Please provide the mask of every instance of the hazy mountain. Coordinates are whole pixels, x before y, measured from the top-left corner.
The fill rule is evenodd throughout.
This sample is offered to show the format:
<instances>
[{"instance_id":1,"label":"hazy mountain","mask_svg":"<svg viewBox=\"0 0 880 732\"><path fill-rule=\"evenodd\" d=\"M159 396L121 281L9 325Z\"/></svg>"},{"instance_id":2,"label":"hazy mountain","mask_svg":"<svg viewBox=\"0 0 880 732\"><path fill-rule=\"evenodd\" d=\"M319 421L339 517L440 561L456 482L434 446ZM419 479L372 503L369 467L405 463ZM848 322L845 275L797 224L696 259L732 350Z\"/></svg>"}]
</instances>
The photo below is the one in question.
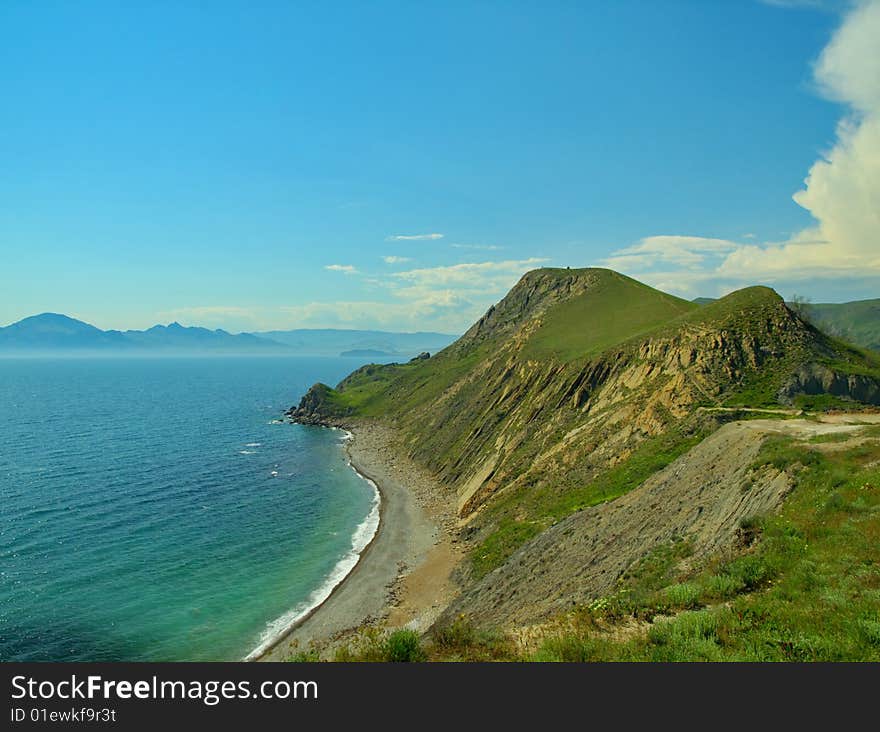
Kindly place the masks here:
<instances>
[{"instance_id":1,"label":"hazy mountain","mask_svg":"<svg viewBox=\"0 0 880 732\"><path fill-rule=\"evenodd\" d=\"M372 356L399 357L404 360L425 351L432 353L441 350L456 340L459 336L432 332L400 333L367 330L327 329L297 329L299 330L257 332L255 335L292 346L300 353L311 355L337 356L344 352L357 351L372 352Z\"/></svg>"},{"instance_id":2,"label":"hazy mountain","mask_svg":"<svg viewBox=\"0 0 880 732\"><path fill-rule=\"evenodd\" d=\"M127 343L126 337L118 331L104 331L86 323L61 314L46 313L29 317L0 329L0 350L52 350L124 348Z\"/></svg>"},{"instance_id":3,"label":"hazy mountain","mask_svg":"<svg viewBox=\"0 0 880 732\"><path fill-rule=\"evenodd\" d=\"M385 359L390 358L400 354L395 354L373 349L352 349L354 350L343 351L340 355L340 357L369 359L376 358Z\"/></svg>"},{"instance_id":4,"label":"hazy mountain","mask_svg":"<svg viewBox=\"0 0 880 732\"><path fill-rule=\"evenodd\" d=\"M242 354L250 353L325 356L347 356L367 360L371 358L406 360L424 351L434 352L454 341L456 336L434 333L400 333L352 330L301 330L232 334L224 330L182 326L176 322L167 325L157 325L145 330L104 330L61 314L45 313L29 317L0 329L0 353L13 354L39 353L78 354L140 353L163 354L185 353Z\"/></svg>"},{"instance_id":5,"label":"hazy mountain","mask_svg":"<svg viewBox=\"0 0 880 732\"><path fill-rule=\"evenodd\" d=\"M129 343L136 347L155 349L184 349L238 351L290 351L283 345L268 339L245 333L233 335L221 329L211 330L200 327L184 327L175 321L167 326L157 325L143 331L128 330L123 333Z\"/></svg>"}]
</instances>

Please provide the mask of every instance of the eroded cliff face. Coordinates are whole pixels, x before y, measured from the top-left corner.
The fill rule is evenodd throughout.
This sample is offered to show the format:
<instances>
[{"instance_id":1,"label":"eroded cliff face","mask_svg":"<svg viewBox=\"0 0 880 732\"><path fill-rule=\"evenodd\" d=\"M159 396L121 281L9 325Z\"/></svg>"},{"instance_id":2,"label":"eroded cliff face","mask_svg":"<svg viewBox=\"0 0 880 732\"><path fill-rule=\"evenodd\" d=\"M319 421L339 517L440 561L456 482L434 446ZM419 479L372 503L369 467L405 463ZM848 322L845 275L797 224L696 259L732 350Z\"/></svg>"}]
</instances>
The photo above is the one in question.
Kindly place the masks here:
<instances>
[{"instance_id":1,"label":"eroded cliff face","mask_svg":"<svg viewBox=\"0 0 880 732\"><path fill-rule=\"evenodd\" d=\"M507 562L470 586L447 608L437 625L443 625L463 614L478 626L509 627L533 624L615 591L618 581L629 568L651 552L678 540L687 540L692 550L686 562L697 565L704 559L743 543L740 520L774 511L792 487L789 476L768 466L757 471L751 467L767 434L738 424L728 424L631 492L611 502L579 511L555 524L515 552Z\"/></svg>"},{"instance_id":2,"label":"eroded cliff face","mask_svg":"<svg viewBox=\"0 0 880 732\"><path fill-rule=\"evenodd\" d=\"M719 405L757 386L770 398L789 403L798 393L825 393L872 403L880 402L880 381L869 375L845 374L821 362L834 360L835 348L831 341L788 309L777 294L766 288L747 288L701 310L606 270L539 270L529 273L454 344L439 354L413 364L390 366L368 365L350 375L333 390L317 384L290 415L299 422L336 424L361 414L345 397L372 384L383 401L380 416L398 429L410 454L457 490L459 515L467 520L500 491L553 485L559 490L591 480L597 473L627 458L641 442L682 424L698 407ZM612 346L591 347L590 329L602 330L604 318L614 319L629 307L648 312L671 307L669 322L651 323L647 333L622 334ZM534 347L548 330L560 335L560 352ZM566 345L584 342L584 355L566 352ZM586 303L582 310L571 310L570 304ZM634 331L646 326L639 320Z\"/></svg>"},{"instance_id":3,"label":"eroded cliff face","mask_svg":"<svg viewBox=\"0 0 880 732\"><path fill-rule=\"evenodd\" d=\"M768 298L761 306L749 309L747 321L733 312L727 323L709 325L688 323L642 340L636 339L585 361L531 360L523 352L529 333L540 327L541 314L524 327L520 338L512 338L429 404L396 417L397 427L406 435L411 453L458 489L460 516L467 518L499 491L555 483L562 485L590 480L591 475L626 458L642 440L662 433L703 405L716 405L736 386L763 369L772 370L793 353L805 350L812 333L776 298Z\"/></svg>"},{"instance_id":4,"label":"eroded cliff face","mask_svg":"<svg viewBox=\"0 0 880 732\"><path fill-rule=\"evenodd\" d=\"M811 395L826 394L867 404L880 405L880 384L877 379L869 375L841 373L823 364L809 363L803 365L787 382L780 391L780 400L789 401L799 394L807 394Z\"/></svg>"}]
</instances>

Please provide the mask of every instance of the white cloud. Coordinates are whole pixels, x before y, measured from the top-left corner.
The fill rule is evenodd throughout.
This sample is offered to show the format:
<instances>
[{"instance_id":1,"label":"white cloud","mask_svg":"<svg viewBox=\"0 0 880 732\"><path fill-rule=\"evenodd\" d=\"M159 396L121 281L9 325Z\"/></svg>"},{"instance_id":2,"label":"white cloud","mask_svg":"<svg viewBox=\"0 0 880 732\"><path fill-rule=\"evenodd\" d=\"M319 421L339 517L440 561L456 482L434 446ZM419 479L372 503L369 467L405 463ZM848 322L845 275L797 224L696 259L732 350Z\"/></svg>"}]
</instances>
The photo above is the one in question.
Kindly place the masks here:
<instances>
[{"instance_id":1,"label":"white cloud","mask_svg":"<svg viewBox=\"0 0 880 732\"><path fill-rule=\"evenodd\" d=\"M450 286L481 291L496 291L500 288L509 289L503 285L516 279L525 272L547 261L547 258L531 258L523 260L511 260L499 262L463 263L452 265L416 269L395 273L394 277L416 287L427 287Z\"/></svg>"},{"instance_id":2,"label":"white cloud","mask_svg":"<svg viewBox=\"0 0 880 732\"><path fill-rule=\"evenodd\" d=\"M722 276L750 277L758 275L788 276L794 279L810 277L863 277L868 270L880 276L880 40L880 0L858 4L846 17L815 65L814 74L819 86L828 97L848 105L848 114L838 125L837 140L832 149L812 166L805 181L805 188L794 195L793 199L816 219L816 225L800 232L784 243L742 247L731 253L718 269Z\"/></svg>"},{"instance_id":3,"label":"white cloud","mask_svg":"<svg viewBox=\"0 0 880 732\"><path fill-rule=\"evenodd\" d=\"M466 244L458 243L453 243L449 245L453 248L474 250L495 251L501 250L505 248L497 245Z\"/></svg>"},{"instance_id":4,"label":"white cloud","mask_svg":"<svg viewBox=\"0 0 880 732\"><path fill-rule=\"evenodd\" d=\"M792 199L810 213L817 223L780 242L742 243L693 237L651 237L613 254L605 263L641 275L655 283L661 275L666 282L675 282L677 266L680 285L671 289L684 290L700 280L739 286L756 282L793 283L809 279L880 279L880 41L880 0L855 3L814 65L814 79L824 95L847 106L845 115L838 125L836 140L832 148L811 166L803 189L795 193ZM657 271L665 264L667 272Z\"/></svg>"},{"instance_id":5,"label":"white cloud","mask_svg":"<svg viewBox=\"0 0 880 732\"><path fill-rule=\"evenodd\" d=\"M735 250L738 245L734 242L722 239L693 236L661 235L641 239L638 243L618 251L602 262L609 267L637 271L651 268L661 263L691 268L704 263L708 255L714 255Z\"/></svg>"},{"instance_id":6,"label":"white cloud","mask_svg":"<svg viewBox=\"0 0 880 732\"><path fill-rule=\"evenodd\" d=\"M411 259L407 257L398 256L392 255L382 257L383 261L387 264L394 264L403 263L411 261Z\"/></svg>"},{"instance_id":7,"label":"white cloud","mask_svg":"<svg viewBox=\"0 0 880 732\"><path fill-rule=\"evenodd\" d=\"M402 331L431 330L452 333L461 333L485 311L485 307L441 296L416 301L392 302L374 300L354 301L315 302L281 308L289 327L314 327L379 328Z\"/></svg>"},{"instance_id":8,"label":"white cloud","mask_svg":"<svg viewBox=\"0 0 880 732\"><path fill-rule=\"evenodd\" d=\"M484 313L488 306L500 299L525 272L545 262L541 257L497 262L492 261L418 268L393 273L383 279L373 278L373 284L387 292L388 299L358 300L310 303L285 307L283 311L293 327L307 325L313 327L380 327L398 329L430 329L454 333L462 332Z\"/></svg>"},{"instance_id":9,"label":"white cloud","mask_svg":"<svg viewBox=\"0 0 880 732\"><path fill-rule=\"evenodd\" d=\"M387 241L405 241L428 240L438 240L444 238L444 234L440 233L431 233L429 234L401 235L394 235L386 238Z\"/></svg>"},{"instance_id":10,"label":"white cloud","mask_svg":"<svg viewBox=\"0 0 880 732\"><path fill-rule=\"evenodd\" d=\"M162 313L162 321L179 320L187 324L206 325L234 330L251 331L313 327L382 328L392 330L432 330L451 333L464 332L493 302L497 302L525 272L546 262L541 258L529 258L521 260L490 261L416 268L377 275L365 275L357 279L358 285L369 284L371 293L362 299L352 298L350 287L339 287L340 299L277 307L248 307L224 305L183 308ZM363 274L350 265L329 265L324 268L334 272Z\"/></svg>"},{"instance_id":11,"label":"white cloud","mask_svg":"<svg viewBox=\"0 0 880 732\"><path fill-rule=\"evenodd\" d=\"M348 275L355 274L359 271L352 265L348 265L333 264L329 265L325 265L324 269L330 271L341 272Z\"/></svg>"}]
</instances>

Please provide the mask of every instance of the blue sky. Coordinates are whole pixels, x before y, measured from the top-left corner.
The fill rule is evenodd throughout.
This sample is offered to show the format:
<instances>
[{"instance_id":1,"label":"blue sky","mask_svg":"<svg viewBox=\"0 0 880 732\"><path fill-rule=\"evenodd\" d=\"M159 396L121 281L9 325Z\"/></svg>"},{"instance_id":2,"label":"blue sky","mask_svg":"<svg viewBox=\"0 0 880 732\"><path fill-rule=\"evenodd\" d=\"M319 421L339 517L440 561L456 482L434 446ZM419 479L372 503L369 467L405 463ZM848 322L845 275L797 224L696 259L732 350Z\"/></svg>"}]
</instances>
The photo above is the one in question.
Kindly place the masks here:
<instances>
[{"instance_id":1,"label":"blue sky","mask_svg":"<svg viewBox=\"0 0 880 732\"><path fill-rule=\"evenodd\" d=\"M53 3L6 0L0 12L0 325L43 310L68 313L103 327L143 327L172 320L238 330L326 326L461 331L531 267L608 265L683 296L716 295L758 281L823 302L880 296L880 144L880 2L832 3L787 1L356 3L234 2Z\"/></svg>"}]
</instances>

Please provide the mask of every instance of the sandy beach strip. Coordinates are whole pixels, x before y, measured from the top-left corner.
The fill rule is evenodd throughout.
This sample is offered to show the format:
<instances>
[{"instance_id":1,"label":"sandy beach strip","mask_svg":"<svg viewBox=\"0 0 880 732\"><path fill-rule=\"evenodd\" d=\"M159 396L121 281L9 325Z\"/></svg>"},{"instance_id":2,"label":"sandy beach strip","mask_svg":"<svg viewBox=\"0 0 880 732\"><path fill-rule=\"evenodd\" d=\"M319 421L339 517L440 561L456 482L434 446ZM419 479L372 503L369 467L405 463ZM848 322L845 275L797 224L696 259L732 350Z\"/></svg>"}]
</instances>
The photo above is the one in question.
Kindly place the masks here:
<instances>
[{"instance_id":1,"label":"sandy beach strip","mask_svg":"<svg viewBox=\"0 0 880 732\"><path fill-rule=\"evenodd\" d=\"M395 447L392 430L374 423L361 423L348 427L353 436L345 445L353 467L376 484L381 496L379 527L372 541L362 553L356 566L336 587L327 599L283 635L256 660L263 661L281 661L313 644L320 649L328 649L362 626L376 624L391 627L407 626L420 630L426 630L457 591L450 574L461 556L451 534L456 520L451 511L456 501L431 476L417 466Z\"/></svg>"}]
</instances>

